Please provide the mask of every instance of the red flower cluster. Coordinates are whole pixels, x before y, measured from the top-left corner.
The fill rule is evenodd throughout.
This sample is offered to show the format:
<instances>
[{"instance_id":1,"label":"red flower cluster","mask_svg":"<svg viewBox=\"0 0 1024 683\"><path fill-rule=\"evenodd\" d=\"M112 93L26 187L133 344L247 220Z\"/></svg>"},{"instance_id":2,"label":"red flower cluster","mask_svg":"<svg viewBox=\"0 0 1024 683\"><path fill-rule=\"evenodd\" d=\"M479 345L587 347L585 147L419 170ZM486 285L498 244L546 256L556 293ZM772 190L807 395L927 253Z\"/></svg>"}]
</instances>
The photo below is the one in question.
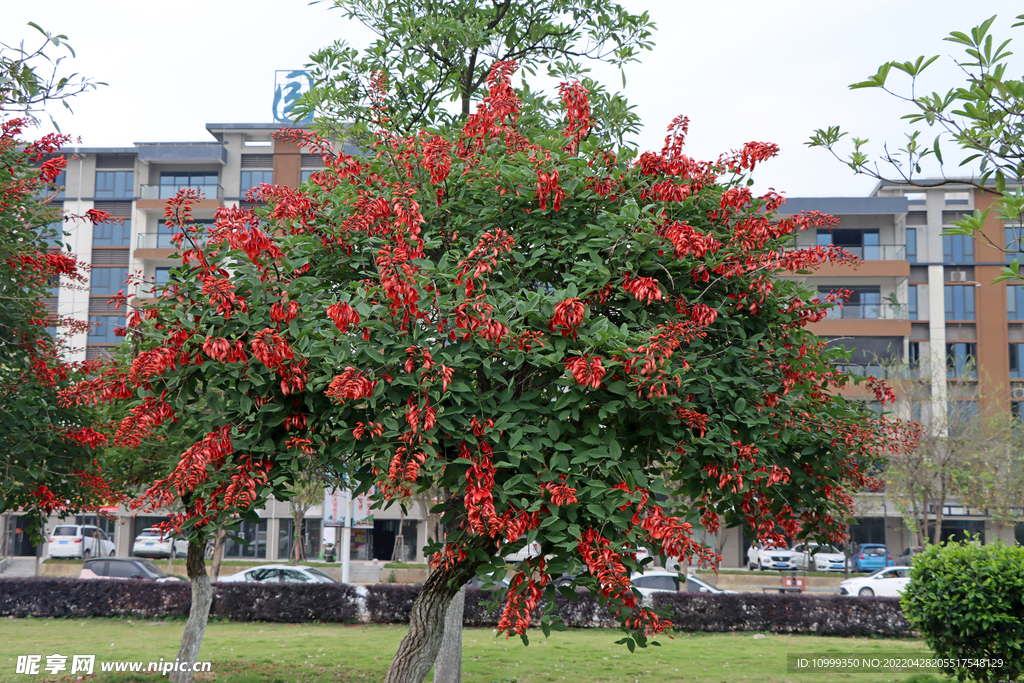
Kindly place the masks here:
<instances>
[{"instance_id":1,"label":"red flower cluster","mask_svg":"<svg viewBox=\"0 0 1024 683\"><path fill-rule=\"evenodd\" d=\"M578 383L593 389L600 388L602 379L605 374L605 370L602 364L602 358L598 356L592 356L588 355L572 357L565 362L565 366L570 372Z\"/></svg>"},{"instance_id":2,"label":"red flower cluster","mask_svg":"<svg viewBox=\"0 0 1024 683\"><path fill-rule=\"evenodd\" d=\"M554 314L549 324L549 329L554 332L559 329L563 337L571 336L573 339L577 338L576 330L582 323L585 311L584 303L579 298L569 298L555 305Z\"/></svg>"},{"instance_id":3,"label":"red flower cluster","mask_svg":"<svg viewBox=\"0 0 1024 683\"><path fill-rule=\"evenodd\" d=\"M350 304L346 302L339 302L328 307L325 311L341 332L347 332L349 326L355 326L359 324L361 320L360 316Z\"/></svg>"},{"instance_id":4,"label":"red flower cluster","mask_svg":"<svg viewBox=\"0 0 1024 683\"><path fill-rule=\"evenodd\" d=\"M590 115L589 98L589 91L578 82L568 83L562 82L559 87L560 96L565 106L567 119L567 125L562 134L569 140L564 149L572 154L576 154L579 149L580 142L586 138L593 123Z\"/></svg>"},{"instance_id":5,"label":"red flower cluster","mask_svg":"<svg viewBox=\"0 0 1024 683\"><path fill-rule=\"evenodd\" d=\"M325 392L327 396L343 403L347 400L358 400L372 395L377 382L369 380L363 373L350 366L346 368L342 374L335 377L331 382Z\"/></svg>"},{"instance_id":6,"label":"red flower cluster","mask_svg":"<svg viewBox=\"0 0 1024 683\"><path fill-rule=\"evenodd\" d=\"M661 301L663 295L658 281L654 278L648 277L632 278L631 273L625 273L624 278L623 289L631 294L638 300L645 300L648 305L655 300Z\"/></svg>"},{"instance_id":7,"label":"red flower cluster","mask_svg":"<svg viewBox=\"0 0 1024 683\"><path fill-rule=\"evenodd\" d=\"M530 626L531 614L536 608L543 595L543 589L550 580L550 576L545 573L545 562L543 558L537 558L537 567L535 573L531 567L531 560L527 560L524 564L523 571L513 577L507 593L506 602L497 626L497 632L506 634L509 638L512 634L523 635ZM525 588L521 587L524 582L527 584Z\"/></svg>"}]
</instances>

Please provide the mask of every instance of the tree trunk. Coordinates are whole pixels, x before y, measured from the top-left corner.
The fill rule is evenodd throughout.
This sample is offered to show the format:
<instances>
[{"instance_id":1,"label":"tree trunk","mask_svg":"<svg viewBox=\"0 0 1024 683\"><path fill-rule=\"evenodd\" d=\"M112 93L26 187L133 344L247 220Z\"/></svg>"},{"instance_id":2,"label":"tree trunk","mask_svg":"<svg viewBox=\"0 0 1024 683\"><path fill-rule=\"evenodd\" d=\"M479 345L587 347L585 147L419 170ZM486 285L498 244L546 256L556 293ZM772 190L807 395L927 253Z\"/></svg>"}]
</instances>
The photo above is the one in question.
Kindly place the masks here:
<instances>
[{"instance_id":1,"label":"tree trunk","mask_svg":"<svg viewBox=\"0 0 1024 683\"><path fill-rule=\"evenodd\" d=\"M443 637L440 649L435 662L433 683L461 683L462 638L463 620L466 589L464 585L455 595L451 601L445 615Z\"/></svg>"},{"instance_id":2,"label":"tree trunk","mask_svg":"<svg viewBox=\"0 0 1024 683\"><path fill-rule=\"evenodd\" d=\"M940 544L941 540L942 524L944 516L944 506L945 496L943 495L941 499L937 499L935 518L935 525L932 542L936 545Z\"/></svg>"},{"instance_id":3,"label":"tree trunk","mask_svg":"<svg viewBox=\"0 0 1024 683\"><path fill-rule=\"evenodd\" d=\"M215 535L214 547L212 560L211 577L211 581L217 581L223 556L223 550L227 536L227 531L223 529L219 529Z\"/></svg>"},{"instance_id":4,"label":"tree trunk","mask_svg":"<svg viewBox=\"0 0 1024 683\"><path fill-rule=\"evenodd\" d=\"M415 601L411 611L409 631L403 639L386 675L385 683L421 683L437 659L444 635L446 614L453 597L459 592L459 588L474 576L477 564L462 563L450 568L436 571L430 575Z\"/></svg>"},{"instance_id":5,"label":"tree trunk","mask_svg":"<svg viewBox=\"0 0 1024 683\"><path fill-rule=\"evenodd\" d=\"M293 547L292 558L296 564L306 559L305 554L304 540L302 532L305 510L301 510L293 504L292 510L293 524Z\"/></svg>"},{"instance_id":6,"label":"tree trunk","mask_svg":"<svg viewBox=\"0 0 1024 683\"><path fill-rule=\"evenodd\" d=\"M168 679L174 683L190 683L192 679L192 668L198 658L212 602L212 594L210 578L206 573L204 559L205 543L190 543L186 561L187 571L191 587L191 601L189 617L186 623L177 659L179 671L173 671Z\"/></svg>"}]
</instances>

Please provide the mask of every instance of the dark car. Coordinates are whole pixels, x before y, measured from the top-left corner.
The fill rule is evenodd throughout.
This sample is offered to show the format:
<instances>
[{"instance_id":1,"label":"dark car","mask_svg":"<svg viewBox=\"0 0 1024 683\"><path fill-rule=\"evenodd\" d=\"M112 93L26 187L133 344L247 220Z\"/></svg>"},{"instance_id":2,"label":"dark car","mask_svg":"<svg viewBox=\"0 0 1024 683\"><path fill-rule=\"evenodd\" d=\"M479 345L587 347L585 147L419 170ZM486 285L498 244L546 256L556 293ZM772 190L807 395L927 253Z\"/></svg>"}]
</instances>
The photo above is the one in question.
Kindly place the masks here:
<instances>
[{"instance_id":1,"label":"dark car","mask_svg":"<svg viewBox=\"0 0 1024 683\"><path fill-rule=\"evenodd\" d=\"M913 546L907 548L897 557L895 561L897 565L906 566L910 566L916 556L924 551L921 546Z\"/></svg>"},{"instance_id":2,"label":"dark car","mask_svg":"<svg viewBox=\"0 0 1024 683\"><path fill-rule=\"evenodd\" d=\"M871 572L895 565L892 555L888 551L885 545L881 544L861 544L852 559L857 572Z\"/></svg>"},{"instance_id":3,"label":"dark car","mask_svg":"<svg viewBox=\"0 0 1024 683\"><path fill-rule=\"evenodd\" d=\"M99 558L85 561L79 579L143 579L161 581L178 581L183 580L178 577L169 576L158 568L150 560L135 558Z\"/></svg>"}]
</instances>

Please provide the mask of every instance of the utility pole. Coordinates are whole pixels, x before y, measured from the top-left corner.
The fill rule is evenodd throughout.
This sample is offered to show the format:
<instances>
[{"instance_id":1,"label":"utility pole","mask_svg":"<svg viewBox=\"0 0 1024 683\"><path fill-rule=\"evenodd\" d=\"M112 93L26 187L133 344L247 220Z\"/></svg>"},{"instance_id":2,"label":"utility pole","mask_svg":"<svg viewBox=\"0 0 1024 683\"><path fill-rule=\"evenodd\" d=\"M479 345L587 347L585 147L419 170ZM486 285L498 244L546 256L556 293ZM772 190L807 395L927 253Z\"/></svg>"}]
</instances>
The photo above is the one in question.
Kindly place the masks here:
<instances>
[{"instance_id":1,"label":"utility pole","mask_svg":"<svg viewBox=\"0 0 1024 683\"><path fill-rule=\"evenodd\" d=\"M348 584L350 581L350 555L352 528L352 523L353 501L352 490L347 491L344 513L341 544L340 550L342 563L342 583Z\"/></svg>"}]
</instances>

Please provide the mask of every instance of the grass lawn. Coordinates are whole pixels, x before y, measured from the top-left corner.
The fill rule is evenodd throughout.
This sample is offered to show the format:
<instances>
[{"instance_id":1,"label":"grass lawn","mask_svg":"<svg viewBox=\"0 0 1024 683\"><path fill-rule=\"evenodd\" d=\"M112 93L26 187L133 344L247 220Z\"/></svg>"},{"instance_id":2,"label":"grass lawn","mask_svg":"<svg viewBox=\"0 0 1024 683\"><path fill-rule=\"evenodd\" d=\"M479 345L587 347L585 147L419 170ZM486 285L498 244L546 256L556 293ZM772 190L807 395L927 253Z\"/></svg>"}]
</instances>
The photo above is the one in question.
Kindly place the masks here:
<instances>
[{"instance_id":1,"label":"grass lawn","mask_svg":"<svg viewBox=\"0 0 1024 683\"><path fill-rule=\"evenodd\" d=\"M673 682L730 683L816 683L822 679L834 683L935 683L948 680L927 674L887 673L838 673L786 674L787 653L926 656L929 652L921 640L851 639L769 635L761 640L752 634L680 634L658 646L631 654L625 647L615 644L615 631L579 630L557 633L547 639L538 631L527 648L517 639L495 638L491 629L465 629L463 679L467 683L542 683L566 681L570 683ZM309 624L299 625L213 622L207 629L199 661L213 661L211 674L196 674L196 680L223 683L325 683L381 681L406 628L402 626L352 626ZM99 673L100 663L123 660L147 662L175 658L183 626L181 621L0 619L0 681L71 681L69 674L27 676L14 673L18 654L46 655L67 655L80 654L95 654L97 675L83 679L97 683L126 683L167 680L159 674Z\"/></svg>"}]
</instances>

